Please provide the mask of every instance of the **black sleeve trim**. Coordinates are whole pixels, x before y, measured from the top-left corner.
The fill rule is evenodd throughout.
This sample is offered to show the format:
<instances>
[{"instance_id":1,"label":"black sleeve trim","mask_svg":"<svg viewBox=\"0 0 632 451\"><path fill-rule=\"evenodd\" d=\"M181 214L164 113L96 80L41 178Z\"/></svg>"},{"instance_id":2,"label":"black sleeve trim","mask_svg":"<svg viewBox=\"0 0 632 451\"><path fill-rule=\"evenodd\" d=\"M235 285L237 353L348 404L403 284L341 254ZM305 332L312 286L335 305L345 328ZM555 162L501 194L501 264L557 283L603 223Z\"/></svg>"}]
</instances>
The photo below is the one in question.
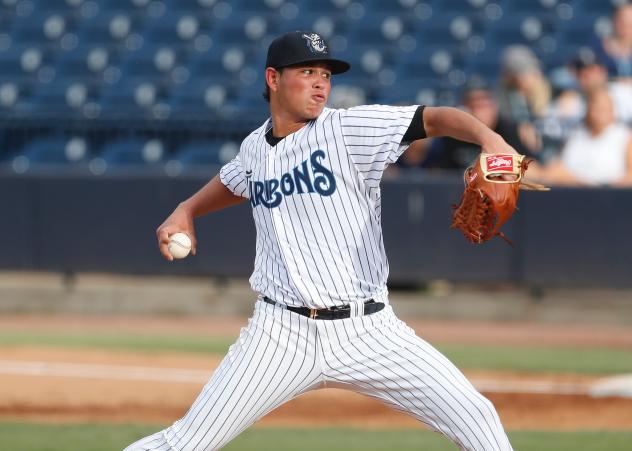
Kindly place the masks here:
<instances>
[{"instance_id":1,"label":"black sleeve trim","mask_svg":"<svg viewBox=\"0 0 632 451\"><path fill-rule=\"evenodd\" d=\"M416 140L426 138L427 136L424 125L423 118L423 113L425 106L421 104L417 109L412 119L409 127L404 135L402 139L402 143L410 142Z\"/></svg>"}]
</instances>

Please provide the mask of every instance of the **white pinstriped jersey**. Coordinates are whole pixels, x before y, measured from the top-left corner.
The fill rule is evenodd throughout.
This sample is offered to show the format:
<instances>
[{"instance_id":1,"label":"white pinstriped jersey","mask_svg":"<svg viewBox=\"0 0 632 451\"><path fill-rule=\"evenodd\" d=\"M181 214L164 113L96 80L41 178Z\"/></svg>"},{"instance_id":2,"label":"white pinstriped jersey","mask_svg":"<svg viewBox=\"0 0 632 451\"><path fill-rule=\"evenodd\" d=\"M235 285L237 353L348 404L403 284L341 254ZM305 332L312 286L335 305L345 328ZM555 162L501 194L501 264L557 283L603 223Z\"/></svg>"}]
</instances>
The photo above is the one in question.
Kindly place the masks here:
<instances>
[{"instance_id":1,"label":"white pinstriped jersey","mask_svg":"<svg viewBox=\"0 0 632 451\"><path fill-rule=\"evenodd\" d=\"M407 147L402 141L418 106L398 106L373 105L342 109L324 109L320 116L273 146L266 141L265 135L272 125L269 119L242 142L239 155L220 170L221 181L235 194L250 199L257 232L255 266L250 282L254 290L286 305L325 308L371 299L388 303L387 290L388 265L382 240L380 182L384 169L396 160Z\"/></svg>"},{"instance_id":2,"label":"white pinstriped jersey","mask_svg":"<svg viewBox=\"0 0 632 451\"><path fill-rule=\"evenodd\" d=\"M390 304L376 312L365 314L362 301L371 298L388 303L386 285L388 266L383 247L380 220L380 180L385 167L396 160L405 148L400 141L425 134L411 125L423 113L415 107L368 106L342 110L325 109L317 119L270 147L265 137L269 121L244 140L239 155L219 172L223 183L235 193L250 199L257 230L257 254L251 284L256 291L284 304L320 308L350 303L348 319L312 318L258 298L251 319L185 415L170 426L130 445L125 451L209 451L221 449L237 435L278 406L306 392L325 387L344 388L373 397L388 406L408 414L449 438L463 451L513 451L494 408L441 353L420 338L395 315Z\"/></svg>"}]
</instances>

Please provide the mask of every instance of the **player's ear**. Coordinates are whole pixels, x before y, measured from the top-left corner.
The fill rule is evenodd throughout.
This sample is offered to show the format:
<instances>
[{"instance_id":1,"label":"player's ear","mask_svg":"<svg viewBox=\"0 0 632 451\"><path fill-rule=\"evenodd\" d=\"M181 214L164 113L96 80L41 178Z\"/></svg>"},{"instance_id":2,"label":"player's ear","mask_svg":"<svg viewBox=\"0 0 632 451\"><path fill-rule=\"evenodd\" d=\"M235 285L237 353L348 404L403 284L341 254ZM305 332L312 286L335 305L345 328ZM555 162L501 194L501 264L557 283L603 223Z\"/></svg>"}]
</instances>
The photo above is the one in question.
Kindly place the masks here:
<instances>
[{"instance_id":1,"label":"player's ear","mask_svg":"<svg viewBox=\"0 0 632 451\"><path fill-rule=\"evenodd\" d=\"M280 72L275 69L271 67L267 67L265 71L265 77L266 83L271 91L277 92L278 87L278 83L280 75Z\"/></svg>"}]
</instances>

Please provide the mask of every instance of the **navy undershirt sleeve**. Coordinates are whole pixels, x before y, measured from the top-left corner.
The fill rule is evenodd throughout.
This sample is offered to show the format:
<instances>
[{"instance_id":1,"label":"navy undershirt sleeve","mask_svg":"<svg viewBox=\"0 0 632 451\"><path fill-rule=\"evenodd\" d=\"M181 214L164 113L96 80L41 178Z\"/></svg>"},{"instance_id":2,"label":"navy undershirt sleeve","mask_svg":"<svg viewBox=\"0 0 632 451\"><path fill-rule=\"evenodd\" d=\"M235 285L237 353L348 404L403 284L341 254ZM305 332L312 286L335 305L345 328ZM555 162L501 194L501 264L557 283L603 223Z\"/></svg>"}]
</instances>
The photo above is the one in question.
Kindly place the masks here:
<instances>
[{"instance_id":1,"label":"navy undershirt sleeve","mask_svg":"<svg viewBox=\"0 0 632 451\"><path fill-rule=\"evenodd\" d=\"M403 137L401 142L409 142L420 139L426 138L427 136L424 125L423 118L423 113L425 106L421 104L417 109L412 119L409 127Z\"/></svg>"}]
</instances>

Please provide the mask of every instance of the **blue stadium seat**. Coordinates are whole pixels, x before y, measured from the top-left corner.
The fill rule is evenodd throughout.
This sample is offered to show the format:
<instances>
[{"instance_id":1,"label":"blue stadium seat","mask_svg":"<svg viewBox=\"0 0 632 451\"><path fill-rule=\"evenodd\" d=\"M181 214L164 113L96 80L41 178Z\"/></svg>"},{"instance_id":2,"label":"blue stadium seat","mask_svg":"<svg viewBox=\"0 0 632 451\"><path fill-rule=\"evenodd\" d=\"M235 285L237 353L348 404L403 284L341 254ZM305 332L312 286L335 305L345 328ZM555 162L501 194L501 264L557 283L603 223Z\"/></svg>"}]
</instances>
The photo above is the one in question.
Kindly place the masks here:
<instances>
[{"instance_id":1,"label":"blue stadium seat","mask_svg":"<svg viewBox=\"0 0 632 451\"><path fill-rule=\"evenodd\" d=\"M583 14L594 17L597 16L610 16L614 10L615 4L619 4L623 2L619 1L613 0L603 0L599 1L589 0L575 0L576 10L583 12Z\"/></svg>"},{"instance_id":2,"label":"blue stadium seat","mask_svg":"<svg viewBox=\"0 0 632 451\"><path fill-rule=\"evenodd\" d=\"M491 84L495 83L499 76L501 68L500 67L500 56L501 48L497 47L479 54L466 56L463 62L463 69L468 77L475 76L482 78Z\"/></svg>"},{"instance_id":3,"label":"blue stadium seat","mask_svg":"<svg viewBox=\"0 0 632 451\"><path fill-rule=\"evenodd\" d=\"M428 45L433 46L448 45L450 46L463 45L471 35L481 35L484 31L484 22L479 18L475 16L469 16L461 14L454 14L449 12L435 11L430 17L419 24L415 37L416 37L418 46L424 46Z\"/></svg>"},{"instance_id":4,"label":"blue stadium seat","mask_svg":"<svg viewBox=\"0 0 632 451\"><path fill-rule=\"evenodd\" d=\"M394 70L398 62L397 59L399 53L391 47L377 47L373 45L363 45L363 43L359 43L355 45L351 44L345 51L336 53L338 57L350 63L352 68L349 75L353 77L377 77L380 72L385 69L389 69Z\"/></svg>"},{"instance_id":5,"label":"blue stadium seat","mask_svg":"<svg viewBox=\"0 0 632 451\"><path fill-rule=\"evenodd\" d=\"M54 13L52 12L70 14L74 16L80 15L80 11L82 6L82 2L69 0L34 0L34 11L42 13Z\"/></svg>"},{"instance_id":6,"label":"blue stadium seat","mask_svg":"<svg viewBox=\"0 0 632 451\"><path fill-rule=\"evenodd\" d=\"M188 45L193 47L196 38L201 35L209 36L211 33L212 25L214 21L206 15L202 14L193 14L187 11L183 12L179 11L170 11L158 19L146 23L146 27L143 35L146 42L154 46L159 45Z\"/></svg>"},{"instance_id":7,"label":"blue stadium seat","mask_svg":"<svg viewBox=\"0 0 632 451\"><path fill-rule=\"evenodd\" d=\"M144 16L126 11L105 11L99 13L93 17L84 19L77 24L77 34L80 47L90 45L116 49L125 49L126 40L135 34L141 32L144 21Z\"/></svg>"},{"instance_id":8,"label":"blue stadium seat","mask_svg":"<svg viewBox=\"0 0 632 451\"><path fill-rule=\"evenodd\" d=\"M165 146L160 140L152 139L128 138L122 138L108 143L102 148L98 158L102 159L108 166L136 166L141 165L146 166L157 165L163 162L166 155Z\"/></svg>"},{"instance_id":9,"label":"blue stadium seat","mask_svg":"<svg viewBox=\"0 0 632 451\"><path fill-rule=\"evenodd\" d=\"M144 11L153 3L149 0L99 0L99 8L104 11L114 11L129 12Z\"/></svg>"},{"instance_id":10,"label":"blue stadium seat","mask_svg":"<svg viewBox=\"0 0 632 451\"><path fill-rule=\"evenodd\" d=\"M17 6L17 2L13 1L0 1L0 13L4 15L15 15L16 13Z\"/></svg>"},{"instance_id":11,"label":"blue stadium seat","mask_svg":"<svg viewBox=\"0 0 632 451\"><path fill-rule=\"evenodd\" d=\"M146 46L136 51L127 53L121 63L121 74L122 78L140 79L146 79L163 83L168 84L175 82L177 78L178 74L173 72L178 68L182 67L186 58L186 52L181 48L175 46L161 45L156 46Z\"/></svg>"},{"instance_id":12,"label":"blue stadium seat","mask_svg":"<svg viewBox=\"0 0 632 451\"><path fill-rule=\"evenodd\" d=\"M286 0L238 0L233 3L236 4L237 9L241 11L245 11L251 13L268 13L279 14L283 6L290 2Z\"/></svg>"},{"instance_id":13,"label":"blue stadium seat","mask_svg":"<svg viewBox=\"0 0 632 451\"><path fill-rule=\"evenodd\" d=\"M539 56L544 72L548 73L553 70L569 63L576 55L580 47L575 45L560 45L559 42L554 52L549 54Z\"/></svg>"},{"instance_id":14,"label":"blue stadium seat","mask_svg":"<svg viewBox=\"0 0 632 451\"><path fill-rule=\"evenodd\" d=\"M299 30L305 30L317 32L326 39L330 41L335 36L347 35L351 25L349 20L341 14L302 14L291 20L287 20L280 23L278 33L282 33Z\"/></svg>"},{"instance_id":15,"label":"blue stadium seat","mask_svg":"<svg viewBox=\"0 0 632 451\"><path fill-rule=\"evenodd\" d=\"M83 107L97 97L94 88L82 79L60 78L51 83L37 85L32 96L29 100L32 109L40 114L47 112L50 114L60 113L69 114L81 114Z\"/></svg>"},{"instance_id":16,"label":"blue stadium seat","mask_svg":"<svg viewBox=\"0 0 632 451\"><path fill-rule=\"evenodd\" d=\"M301 5L301 14L311 15L314 14L320 14L347 13L350 6L356 9L359 5L361 13L366 13L366 7L361 4L352 5L352 0L324 0L316 1L306 0Z\"/></svg>"},{"instance_id":17,"label":"blue stadium seat","mask_svg":"<svg viewBox=\"0 0 632 451\"><path fill-rule=\"evenodd\" d=\"M202 14L207 13L212 11L215 6L218 2L218 0L168 0L166 1L168 11L186 12L198 14Z\"/></svg>"},{"instance_id":18,"label":"blue stadium seat","mask_svg":"<svg viewBox=\"0 0 632 451\"><path fill-rule=\"evenodd\" d=\"M353 27L348 34L349 40L349 45L352 47L358 44L366 45L385 46L396 47L400 41L404 36L411 36L415 34L415 19L404 15L397 15L390 13L369 13L366 20L354 23Z\"/></svg>"},{"instance_id":19,"label":"blue stadium seat","mask_svg":"<svg viewBox=\"0 0 632 451\"><path fill-rule=\"evenodd\" d=\"M434 13L462 14L471 15L478 13L485 7L488 2L479 0L432 0L430 5Z\"/></svg>"},{"instance_id":20,"label":"blue stadium seat","mask_svg":"<svg viewBox=\"0 0 632 451\"><path fill-rule=\"evenodd\" d=\"M226 163L220 156L220 148L222 143L219 141L205 141L198 140L189 143L177 149L174 158L181 163L184 167L199 166L210 166L208 165L219 166Z\"/></svg>"},{"instance_id":21,"label":"blue stadium seat","mask_svg":"<svg viewBox=\"0 0 632 451\"><path fill-rule=\"evenodd\" d=\"M242 11L234 11L229 20L218 21L213 31L212 38L215 42L224 45L241 45L258 46L265 50L265 47L261 44L270 40L277 34L279 23L279 18L273 14L253 13Z\"/></svg>"},{"instance_id":22,"label":"blue stadium seat","mask_svg":"<svg viewBox=\"0 0 632 451\"><path fill-rule=\"evenodd\" d=\"M374 0L369 2L365 2L367 5L367 9L378 13L401 14L410 14L411 16L415 14L415 7L421 2L418 0L392 0L390 1Z\"/></svg>"},{"instance_id":23,"label":"blue stadium seat","mask_svg":"<svg viewBox=\"0 0 632 451\"><path fill-rule=\"evenodd\" d=\"M238 110L242 110L254 112L258 114L267 114L269 108L268 103L263 99L264 85L263 80L262 83L247 89L242 89L237 91L235 97L228 102L228 106L236 108Z\"/></svg>"},{"instance_id":24,"label":"blue stadium seat","mask_svg":"<svg viewBox=\"0 0 632 451\"><path fill-rule=\"evenodd\" d=\"M164 86L154 81L146 79L134 79L122 78L120 81L105 88L102 94L100 102L104 115L108 116L133 117L145 117L149 118L153 117L163 119L169 116L169 111L164 108L165 103L168 93Z\"/></svg>"},{"instance_id":25,"label":"blue stadium seat","mask_svg":"<svg viewBox=\"0 0 632 451\"><path fill-rule=\"evenodd\" d=\"M0 30L7 31L11 29L15 16L15 12L10 10L8 5L3 5L0 1Z\"/></svg>"},{"instance_id":26,"label":"blue stadium seat","mask_svg":"<svg viewBox=\"0 0 632 451\"><path fill-rule=\"evenodd\" d=\"M5 50L0 50L0 67L2 67L1 75L5 77L9 77L17 79L26 76L28 72L23 68L21 59L24 51L28 49L27 47L14 45Z\"/></svg>"},{"instance_id":27,"label":"blue stadium seat","mask_svg":"<svg viewBox=\"0 0 632 451\"><path fill-rule=\"evenodd\" d=\"M435 84L425 82L421 80L416 80L411 79L404 81L398 81L397 85L397 89L385 89L377 92L375 101L380 104L399 105L403 105L422 104L431 105L435 104L440 88Z\"/></svg>"},{"instance_id":28,"label":"blue stadium seat","mask_svg":"<svg viewBox=\"0 0 632 451\"><path fill-rule=\"evenodd\" d=\"M84 45L72 51L58 53L55 65L56 78L61 78L82 79L86 82L99 82L110 81L116 75L110 71L118 69L117 53L110 48L104 46L94 45Z\"/></svg>"},{"instance_id":29,"label":"blue stadium seat","mask_svg":"<svg viewBox=\"0 0 632 451\"><path fill-rule=\"evenodd\" d=\"M224 46L214 46L210 51L193 53L190 57L189 68L193 77L200 78L211 78L217 82L233 87L239 86L243 81L239 78L244 74L244 70L254 78L260 77L263 70L263 66L260 62L265 53L256 48L239 45L228 45Z\"/></svg>"},{"instance_id":30,"label":"blue stadium seat","mask_svg":"<svg viewBox=\"0 0 632 451\"><path fill-rule=\"evenodd\" d=\"M71 15L54 12L35 11L30 17L18 17L13 22L11 35L13 40L23 45L29 45L38 46L44 49L59 49L61 41L68 33L74 29L75 20Z\"/></svg>"},{"instance_id":31,"label":"blue stadium seat","mask_svg":"<svg viewBox=\"0 0 632 451\"><path fill-rule=\"evenodd\" d=\"M85 163L89 156L89 152L87 144L83 138L77 137L69 139L61 137L46 137L42 138L38 138L27 144L22 150L20 154L27 159L30 165L52 165L50 164L63 165Z\"/></svg>"},{"instance_id":32,"label":"blue stadium seat","mask_svg":"<svg viewBox=\"0 0 632 451\"><path fill-rule=\"evenodd\" d=\"M450 71L461 68L463 64L462 57L458 47L446 45L425 45L421 42L417 47L397 68L399 77L403 79L410 79L419 80L433 85L446 83L445 77Z\"/></svg>"},{"instance_id":33,"label":"blue stadium seat","mask_svg":"<svg viewBox=\"0 0 632 451\"><path fill-rule=\"evenodd\" d=\"M0 76L9 78L18 79L23 82L29 82L36 83L42 81L50 81L54 76L54 71L51 66L54 60L53 54L37 46L30 46L14 45L0 52Z\"/></svg>"},{"instance_id":34,"label":"blue stadium seat","mask_svg":"<svg viewBox=\"0 0 632 451\"><path fill-rule=\"evenodd\" d=\"M10 117L15 117L16 113L20 113L28 110L28 103L29 99L32 94L32 84L27 82L20 78L15 78L3 77L0 73L0 114L6 115Z\"/></svg>"},{"instance_id":35,"label":"blue stadium seat","mask_svg":"<svg viewBox=\"0 0 632 451\"><path fill-rule=\"evenodd\" d=\"M228 86L218 83L216 79L210 78L202 78L196 77L185 84L178 86L172 91L169 99L169 103L175 115L188 115L213 114L222 110L229 101L234 98L233 90Z\"/></svg>"},{"instance_id":36,"label":"blue stadium seat","mask_svg":"<svg viewBox=\"0 0 632 451\"><path fill-rule=\"evenodd\" d=\"M561 45L576 46L592 45L597 42L598 38L596 31L596 23L599 19L597 16L580 14L575 13L572 19L557 22L556 36Z\"/></svg>"},{"instance_id":37,"label":"blue stadium seat","mask_svg":"<svg viewBox=\"0 0 632 451\"><path fill-rule=\"evenodd\" d=\"M506 14L510 15L515 13L522 14L532 14L542 16L553 14L558 2L555 0L504 0L502 4Z\"/></svg>"},{"instance_id":38,"label":"blue stadium seat","mask_svg":"<svg viewBox=\"0 0 632 451\"><path fill-rule=\"evenodd\" d=\"M85 2L70 0L0 0L0 114L4 117L65 113L74 119L99 116L153 120L174 117L233 118L268 115L268 107L261 97L266 49L271 39L279 33L299 29L311 29L327 37L335 55L352 63L352 72L335 77L334 85L346 84L359 88L360 98L387 103L415 102L422 98L451 103L463 77L480 74L493 83L498 77L498 59L503 46L512 43L528 43L549 69L566 61L579 45L591 45L596 39L595 20L611 15L613 0L192 0L104 0Z\"/></svg>"},{"instance_id":39,"label":"blue stadium seat","mask_svg":"<svg viewBox=\"0 0 632 451\"><path fill-rule=\"evenodd\" d=\"M490 25L485 36L486 42L497 43L501 43L504 45L519 44L532 45L540 40L544 37L553 35L553 28L551 22L545 19L528 14L526 15L516 15L518 14L505 17L501 20L497 21Z\"/></svg>"}]
</instances>

